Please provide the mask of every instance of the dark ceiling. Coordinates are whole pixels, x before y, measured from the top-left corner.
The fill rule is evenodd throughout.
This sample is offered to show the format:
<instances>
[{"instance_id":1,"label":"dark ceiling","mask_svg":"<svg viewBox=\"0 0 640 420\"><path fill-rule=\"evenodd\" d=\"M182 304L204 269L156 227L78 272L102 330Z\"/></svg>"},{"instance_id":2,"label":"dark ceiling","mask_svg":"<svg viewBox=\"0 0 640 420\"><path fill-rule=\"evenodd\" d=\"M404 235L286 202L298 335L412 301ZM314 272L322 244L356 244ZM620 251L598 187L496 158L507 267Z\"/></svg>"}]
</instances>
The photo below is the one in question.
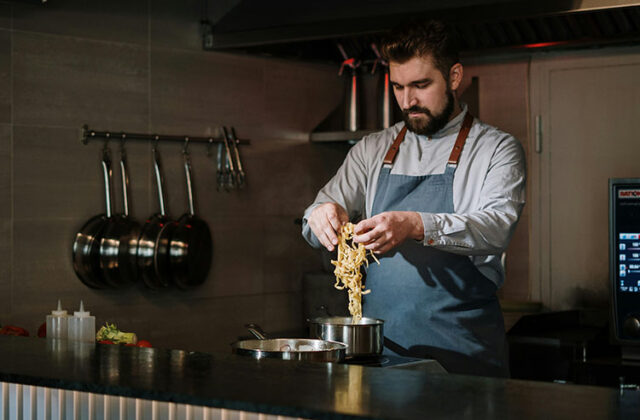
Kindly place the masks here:
<instances>
[{"instance_id":1,"label":"dark ceiling","mask_svg":"<svg viewBox=\"0 0 640 420\"><path fill-rule=\"evenodd\" d=\"M384 32L408 19L419 18L440 18L451 22L457 29L463 42L463 54L468 55L562 48L580 48L614 44L619 45L640 44L640 2L557 0L553 1L479 0L472 1L452 0L447 2L435 1L397 0L393 2L378 0L326 0L322 2L282 0L275 1L243 0L213 25L205 22L203 44L205 49L237 52L297 59L338 63L344 60L335 44L342 44L348 55L364 61L372 61L375 57L370 44L378 41Z\"/></svg>"}]
</instances>

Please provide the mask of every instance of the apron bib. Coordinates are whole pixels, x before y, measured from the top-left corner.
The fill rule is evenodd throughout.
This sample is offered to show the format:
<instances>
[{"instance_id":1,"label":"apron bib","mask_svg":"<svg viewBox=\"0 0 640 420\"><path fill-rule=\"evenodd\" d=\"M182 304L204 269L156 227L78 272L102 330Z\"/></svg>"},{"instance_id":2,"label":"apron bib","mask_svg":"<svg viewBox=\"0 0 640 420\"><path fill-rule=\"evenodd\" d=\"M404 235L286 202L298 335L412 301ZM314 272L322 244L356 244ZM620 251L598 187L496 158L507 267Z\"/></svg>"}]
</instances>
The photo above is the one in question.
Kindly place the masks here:
<instances>
[{"instance_id":1,"label":"apron bib","mask_svg":"<svg viewBox=\"0 0 640 420\"><path fill-rule=\"evenodd\" d=\"M504 323L496 292L496 285L480 273L468 256L454 254L426 246L420 242L408 240L380 258L380 265L371 264L367 270L366 286L373 291L364 297L364 310L367 316L383 319L385 323L385 354L437 359L449 372L492 376L508 376L508 369ZM474 118L467 112L444 174L413 176L391 174L391 166L406 132L405 126L390 148L380 173L372 210L372 216L387 211L410 211L436 213L454 213L453 196L453 178L460 154Z\"/></svg>"}]
</instances>

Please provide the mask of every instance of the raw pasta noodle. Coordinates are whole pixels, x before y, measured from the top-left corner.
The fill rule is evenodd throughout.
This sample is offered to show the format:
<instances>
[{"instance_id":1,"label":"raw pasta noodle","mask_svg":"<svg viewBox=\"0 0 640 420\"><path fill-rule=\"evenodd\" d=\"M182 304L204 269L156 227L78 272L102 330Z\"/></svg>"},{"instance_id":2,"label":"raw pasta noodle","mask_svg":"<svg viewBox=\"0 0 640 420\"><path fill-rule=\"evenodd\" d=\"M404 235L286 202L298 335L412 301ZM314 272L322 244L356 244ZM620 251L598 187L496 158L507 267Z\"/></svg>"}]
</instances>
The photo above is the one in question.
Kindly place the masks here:
<instances>
[{"instance_id":1,"label":"raw pasta noodle","mask_svg":"<svg viewBox=\"0 0 640 420\"><path fill-rule=\"evenodd\" d=\"M362 304L361 306L362 295L368 294L371 290L364 290L360 268L363 263L368 266L368 261L366 257L366 250L363 244L359 244L353 243L354 227L353 223L346 223L341 229L339 233L338 251L337 260L330 261L335 267L334 272L336 279L335 288L341 290L347 289L349 300L348 310L352 317L353 323L358 323L362 316ZM378 264L380 263L373 253L370 254Z\"/></svg>"}]
</instances>

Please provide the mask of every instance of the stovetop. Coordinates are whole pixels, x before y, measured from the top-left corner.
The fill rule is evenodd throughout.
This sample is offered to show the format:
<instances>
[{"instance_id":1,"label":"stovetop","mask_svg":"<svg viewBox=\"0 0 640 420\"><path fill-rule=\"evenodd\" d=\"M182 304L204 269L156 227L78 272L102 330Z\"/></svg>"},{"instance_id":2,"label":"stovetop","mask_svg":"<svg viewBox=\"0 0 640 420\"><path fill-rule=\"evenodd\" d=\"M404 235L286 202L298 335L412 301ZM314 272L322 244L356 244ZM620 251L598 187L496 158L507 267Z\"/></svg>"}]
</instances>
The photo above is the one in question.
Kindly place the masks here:
<instances>
[{"instance_id":1,"label":"stovetop","mask_svg":"<svg viewBox=\"0 0 640 420\"><path fill-rule=\"evenodd\" d=\"M370 367L396 368L407 369L412 369L427 370L436 373L446 373L446 371L435 359L424 359L390 355L381 355L362 358L351 358L347 359L343 362L344 364L365 366Z\"/></svg>"}]
</instances>

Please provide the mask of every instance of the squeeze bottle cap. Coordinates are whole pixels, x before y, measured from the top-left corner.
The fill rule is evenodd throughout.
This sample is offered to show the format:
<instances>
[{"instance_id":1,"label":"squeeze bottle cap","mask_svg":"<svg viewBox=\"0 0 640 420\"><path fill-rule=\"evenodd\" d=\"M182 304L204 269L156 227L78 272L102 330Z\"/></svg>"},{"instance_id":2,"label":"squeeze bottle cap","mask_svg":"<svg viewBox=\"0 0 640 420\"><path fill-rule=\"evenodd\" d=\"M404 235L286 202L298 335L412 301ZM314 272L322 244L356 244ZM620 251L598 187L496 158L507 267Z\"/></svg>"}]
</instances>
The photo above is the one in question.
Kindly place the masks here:
<instances>
[{"instance_id":1,"label":"squeeze bottle cap","mask_svg":"<svg viewBox=\"0 0 640 420\"><path fill-rule=\"evenodd\" d=\"M57 309L56 310L52 310L51 314L54 316L65 316L67 315L67 311L66 310L62 310L61 303L60 299L58 299Z\"/></svg>"},{"instance_id":2,"label":"squeeze bottle cap","mask_svg":"<svg viewBox=\"0 0 640 420\"><path fill-rule=\"evenodd\" d=\"M79 310L74 312L74 316L77 317L88 317L90 316L90 312L88 311L84 311L83 301L81 299Z\"/></svg>"}]
</instances>

